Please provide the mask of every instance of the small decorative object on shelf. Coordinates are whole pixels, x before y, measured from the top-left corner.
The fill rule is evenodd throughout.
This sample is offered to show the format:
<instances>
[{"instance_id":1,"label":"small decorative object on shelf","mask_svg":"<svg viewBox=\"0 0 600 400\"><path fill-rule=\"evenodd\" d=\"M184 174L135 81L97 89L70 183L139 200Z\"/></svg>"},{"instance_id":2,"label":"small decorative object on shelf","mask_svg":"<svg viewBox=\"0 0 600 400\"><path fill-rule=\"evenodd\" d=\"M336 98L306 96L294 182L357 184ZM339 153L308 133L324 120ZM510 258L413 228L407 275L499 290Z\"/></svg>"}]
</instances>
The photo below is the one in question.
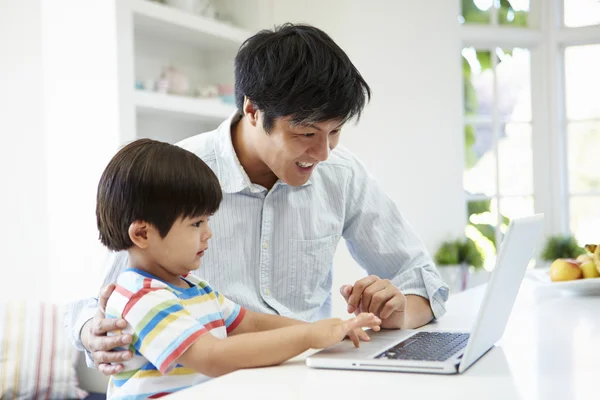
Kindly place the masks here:
<instances>
[{"instance_id":1,"label":"small decorative object on shelf","mask_svg":"<svg viewBox=\"0 0 600 400\"><path fill-rule=\"evenodd\" d=\"M205 98L214 98L218 96L218 91L217 86L213 85L202 85L197 88L196 93L198 97Z\"/></svg>"},{"instance_id":2,"label":"small decorative object on shelf","mask_svg":"<svg viewBox=\"0 0 600 400\"><path fill-rule=\"evenodd\" d=\"M166 0L166 4L173 7L189 13L193 13L193 14L197 13L198 7L198 1L196 0Z\"/></svg>"},{"instance_id":3,"label":"small decorative object on shelf","mask_svg":"<svg viewBox=\"0 0 600 400\"><path fill-rule=\"evenodd\" d=\"M213 0L198 0L196 12L201 15L208 18L215 19L218 17L217 9L216 8Z\"/></svg>"},{"instance_id":4,"label":"small decorative object on shelf","mask_svg":"<svg viewBox=\"0 0 600 400\"><path fill-rule=\"evenodd\" d=\"M157 91L161 93L167 93L184 96L189 95L190 87L189 80L185 74L175 67L170 66L164 68L155 86Z\"/></svg>"},{"instance_id":5,"label":"small decorative object on shelf","mask_svg":"<svg viewBox=\"0 0 600 400\"><path fill-rule=\"evenodd\" d=\"M218 90L218 94L222 101L227 104L235 104L235 96L234 89L233 85L229 84L219 84L221 85L217 85Z\"/></svg>"},{"instance_id":6,"label":"small decorative object on shelf","mask_svg":"<svg viewBox=\"0 0 600 400\"><path fill-rule=\"evenodd\" d=\"M144 85L143 89L147 91L155 91L156 89L156 85L154 79L147 79L144 81Z\"/></svg>"}]
</instances>

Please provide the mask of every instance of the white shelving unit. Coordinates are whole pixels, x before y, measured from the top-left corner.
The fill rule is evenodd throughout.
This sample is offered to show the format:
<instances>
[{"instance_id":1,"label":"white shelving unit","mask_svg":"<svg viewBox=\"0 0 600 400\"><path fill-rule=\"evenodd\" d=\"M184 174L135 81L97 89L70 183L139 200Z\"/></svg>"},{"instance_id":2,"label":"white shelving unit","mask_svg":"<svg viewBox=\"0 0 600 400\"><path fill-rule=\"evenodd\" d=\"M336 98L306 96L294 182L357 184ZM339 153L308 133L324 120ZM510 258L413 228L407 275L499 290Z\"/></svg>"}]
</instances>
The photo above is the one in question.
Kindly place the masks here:
<instances>
[{"instance_id":1,"label":"white shelving unit","mask_svg":"<svg viewBox=\"0 0 600 400\"><path fill-rule=\"evenodd\" d=\"M175 118L188 121L194 121L204 123L218 123L230 116L235 110L234 106L223 102L218 99L205 99L171 95L153 92L141 91L136 91L134 96L136 109L139 116L148 116Z\"/></svg>"},{"instance_id":2,"label":"white shelving unit","mask_svg":"<svg viewBox=\"0 0 600 400\"><path fill-rule=\"evenodd\" d=\"M245 39L249 37L250 33L239 28L200 16L193 15L165 5L145 0L133 0L131 4L134 18L134 27L137 32L155 36L160 36L179 43L187 43L204 50L226 49L235 51Z\"/></svg>"},{"instance_id":3,"label":"white shelving unit","mask_svg":"<svg viewBox=\"0 0 600 400\"><path fill-rule=\"evenodd\" d=\"M208 99L189 96L180 96L136 89L136 81L157 80L163 67L175 66L189 78L191 93L199 86L209 84L233 84L233 60L239 47L253 33L226 23L193 14L162 4L148 0L118 0L117 23L119 62L118 70L120 93L121 132L120 136L122 144L142 136L173 142L217 127L219 123L231 115L235 109L233 105L223 102L220 98Z\"/></svg>"}]
</instances>

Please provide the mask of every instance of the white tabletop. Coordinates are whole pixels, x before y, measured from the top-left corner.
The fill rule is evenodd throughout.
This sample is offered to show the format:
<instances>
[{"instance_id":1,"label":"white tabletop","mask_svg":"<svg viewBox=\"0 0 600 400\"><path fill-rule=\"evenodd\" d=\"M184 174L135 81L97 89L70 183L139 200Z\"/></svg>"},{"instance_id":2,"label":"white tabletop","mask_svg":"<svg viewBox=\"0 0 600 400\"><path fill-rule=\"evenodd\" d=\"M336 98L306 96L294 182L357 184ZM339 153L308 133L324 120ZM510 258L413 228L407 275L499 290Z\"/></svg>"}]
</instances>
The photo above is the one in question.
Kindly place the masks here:
<instances>
[{"instance_id":1,"label":"white tabletop","mask_svg":"<svg viewBox=\"0 0 600 400\"><path fill-rule=\"evenodd\" d=\"M500 342L462 375L438 375L357 371L315 370L305 366L304 359L308 353L299 356L280 366L238 371L171 395L169 399L213 398L264 399L331 399L335 400L384 398L397 399L522 399L559 400L600 399L600 296L592 297L567 296L555 291L537 290L526 281L522 287L504 335ZM469 331L477 313L485 287L478 287L451 297L447 306L448 313L437 322L428 325L426 329L455 330Z\"/></svg>"}]
</instances>

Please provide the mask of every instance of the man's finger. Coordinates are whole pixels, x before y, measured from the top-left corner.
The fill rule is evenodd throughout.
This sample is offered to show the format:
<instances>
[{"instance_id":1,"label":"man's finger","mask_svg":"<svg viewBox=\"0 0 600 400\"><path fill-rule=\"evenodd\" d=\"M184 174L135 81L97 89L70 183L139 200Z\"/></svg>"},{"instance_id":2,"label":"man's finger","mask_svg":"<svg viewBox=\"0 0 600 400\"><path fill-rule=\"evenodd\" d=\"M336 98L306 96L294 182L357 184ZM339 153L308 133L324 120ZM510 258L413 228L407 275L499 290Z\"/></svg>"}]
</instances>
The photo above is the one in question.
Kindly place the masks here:
<instances>
[{"instance_id":1,"label":"man's finger","mask_svg":"<svg viewBox=\"0 0 600 400\"><path fill-rule=\"evenodd\" d=\"M121 372L124 370L124 366L121 364L114 365L108 364L102 364L98 365L98 370L106 376L108 376L116 374Z\"/></svg>"},{"instance_id":2,"label":"man's finger","mask_svg":"<svg viewBox=\"0 0 600 400\"><path fill-rule=\"evenodd\" d=\"M363 292L361 300L363 312L370 312L372 299L375 294L386 289L390 285L389 281L378 279L370 285L365 288Z\"/></svg>"},{"instance_id":3,"label":"man's finger","mask_svg":"<svg viewBox=\"0 0 600 400\"><path fill-rule=\"evenodd\" d=\"M103 335L109 332L116 331L123 329L127 326L127 322L123 319L109 318L95 318L92 325L92 334L95 336Z\"/></svg>"},{"instance_id":4,"label":"man's finger","mask_svg":"<svg viewBox=\"0 0 600 400\"><path fill-rule=\"evenodd\" d=\"M344 285L340 287L340 293L346 301L347 301L349 297L352 292L352 286L350 285Z\"/></svg>"},{"instance_id":5,"label":"man's finger","mask_svg":"<svg viewBox=\"0 0 600 400\"><path fill-rule=\"evenodd\" d=\"M347 300L348 306L348 312L351 313L355 311L361 299L364 290L369 286L379 279L377 276L372 275L357 281L353 286L352 292Z\"/></svg>"},{"instance_id":6,"label":"man's finger","mask_svg":"<svg viewBox=\"0 0 600 400\"><path fill-rule=\"evenodd\" d=\"M393 299L396 294L398 294L398 290L394 287L388 287L384 289L377 292L371 297L371 301L369 307L367 311L379 316L380 316L380 312L385 304L390 300Z\"/></svg>"},{"instance_id":7,"label":"man's finger","mask_svg":"<svg viewBox=\"0 0 600 400\"><path fill-rule=\"evenodd\" d=\"M405 296L399 293L384 304L383 308L381 309L380 316L382 319L386 319L390 317L394 312L403 312L406 306L405 301Z\"/></svg>"},{"instance_id":8,"label":"man's finger","mask_svg":"<svg viewBox=\"0 0 600 400\"><path fill-rule=\"evenodd\" d=\"M115 284L109 284L109 285L103 288L100 292L99 298L98 301L98 308L99 308L104 312L105 309L109 298L115 288Z\"/></svg>"},{"instance_id":9,"label":"man's finger","mask_svg":"<svg viewBox=\"0 0 600 400\"><path fill-rule=\"evenodd\" d=\"M126 346L130 344L132 340L132 335L120 335L118 336L101 336L91 339L89 344L90 350L95 351L110 351L118 347L122 346Z\"/></svg>"},{"instance_id":10,"label":"man's finger","mask_svg":"<svg viewBox=\"0 0 600 400\"><path fill-rule=\"evenodd\" d=\"M129 351L97 351L92 354L94 362L94 364L98 366L106 363L110 364L112 363L117 364L126 361L130 360L132 357L132 353Z\"/></svg>"}]
</instances>

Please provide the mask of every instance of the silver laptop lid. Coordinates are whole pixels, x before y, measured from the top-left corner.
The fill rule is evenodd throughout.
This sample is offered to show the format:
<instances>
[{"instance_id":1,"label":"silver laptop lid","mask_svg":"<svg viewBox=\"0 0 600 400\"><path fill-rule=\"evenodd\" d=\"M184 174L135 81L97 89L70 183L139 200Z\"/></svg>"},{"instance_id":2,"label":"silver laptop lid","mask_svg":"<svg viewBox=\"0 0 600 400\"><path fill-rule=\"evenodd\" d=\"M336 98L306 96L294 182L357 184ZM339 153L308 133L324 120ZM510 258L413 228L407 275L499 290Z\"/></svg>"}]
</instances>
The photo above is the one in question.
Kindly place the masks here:
<instances>
[{"instance_id":1,"label":"silver laptop lid","mask_svg":"<svg viewBox=\"0 0 600 400\"><path fill-rule=\"evenodd\" d=\"M473 329L459 367L459 372L463 372L496 343L503 334L515 301L528 264L534 253L534 248L542 232L544 219L544 214L537 214L532 216L512 220L507 233L501 245L496 264L491 276Z\"/></svg>"}]
</instances>

